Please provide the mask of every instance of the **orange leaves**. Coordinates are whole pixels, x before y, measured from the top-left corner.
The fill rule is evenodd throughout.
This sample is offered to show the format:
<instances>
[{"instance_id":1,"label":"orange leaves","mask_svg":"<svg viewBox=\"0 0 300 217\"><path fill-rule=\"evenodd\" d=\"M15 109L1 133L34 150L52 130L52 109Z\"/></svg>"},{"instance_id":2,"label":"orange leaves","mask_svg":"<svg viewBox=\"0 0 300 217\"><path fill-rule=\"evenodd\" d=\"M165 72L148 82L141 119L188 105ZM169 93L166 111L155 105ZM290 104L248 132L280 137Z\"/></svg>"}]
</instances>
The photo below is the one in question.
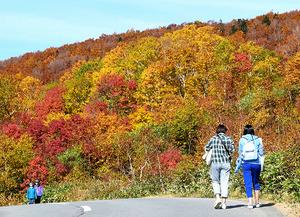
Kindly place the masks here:
<instances>
[{"instance_id":1,"label":"orange leaves","mask_svg":"<svg viewBox=\"0 0 300 217\"><path fill-rule=\"evenodd\" d=\"M296 109L300 117L300 96L298 96L296 100Z\"/></svg>"},{"instance_id":2,"label":"orange leaves","mask_svg":"<svg viewBox=\"0 0 300 217\"><path fill-rule=\"evenodd\" d=\"M288 85L295 86L293 85L299 86L300 89L299 83L300 85L300 52L299 52L297 53L287 61L286 66L284 72L285 77L285 81L286 85Z\"/></svg>"},{"instance_id":3,"label":"orange leaves","mask_svg":"<svg viewBox=\"0 0 300 217\"><path fill-rule=\"evenodd\" d=\"M233 56L235 56L234 60L236 63L236 70L239 72L247 72L252 69L252 64L248 55L247 54L237 53Z\"/></svg>"}]
</instances>

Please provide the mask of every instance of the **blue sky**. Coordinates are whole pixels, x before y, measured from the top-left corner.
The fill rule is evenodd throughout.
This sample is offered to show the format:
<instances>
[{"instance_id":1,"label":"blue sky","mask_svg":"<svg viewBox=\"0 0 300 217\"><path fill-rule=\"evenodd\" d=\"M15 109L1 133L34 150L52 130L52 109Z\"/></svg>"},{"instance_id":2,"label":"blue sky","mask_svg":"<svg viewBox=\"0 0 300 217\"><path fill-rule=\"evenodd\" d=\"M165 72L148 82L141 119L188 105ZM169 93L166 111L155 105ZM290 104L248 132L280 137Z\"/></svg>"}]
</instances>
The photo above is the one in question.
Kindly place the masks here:
<instances>
[{"instance_id":1,"label":"blue sky","mask_svg":"<svg viewBox=\"0 0 300 217\"><path fill-rule=\"evenodd\" d=\"M124 32L130 29L137 29L141 30L149 28L154 28L167 25L174 23L178 24L197 20L204 21L213 20L218 21L221 19L225 22L239 18L251 18L271 11L276 12L284 12L292 10L300 9L300 0L189 0L106 0L9 0L2 0L0 7L0 60L32 51L43 50L49 47L56 47L61 45L85 40L89 38L98 38L102 33L107 34Z\"/></svg>"}]
</instances>

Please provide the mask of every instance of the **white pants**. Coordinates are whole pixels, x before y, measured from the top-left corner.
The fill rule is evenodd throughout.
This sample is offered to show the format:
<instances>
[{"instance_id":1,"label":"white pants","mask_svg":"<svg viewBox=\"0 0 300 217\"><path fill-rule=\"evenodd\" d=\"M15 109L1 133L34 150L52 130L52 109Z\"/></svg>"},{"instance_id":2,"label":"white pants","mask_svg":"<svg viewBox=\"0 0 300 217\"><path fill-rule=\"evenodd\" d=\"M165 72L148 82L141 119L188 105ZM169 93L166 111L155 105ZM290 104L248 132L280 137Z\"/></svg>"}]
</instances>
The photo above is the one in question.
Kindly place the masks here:
<instances>
[{"instance_id":1,"label":"white pants","mask_svg":"<svg viewBox=\"0 0 300 217\"><path fill-rule=\"evenodd\" d=\"M230 170L230 163L218 164L212 163L211 166L210 170L210 174L212 181L213 190L215 195L218 194L222 196L220 197L227 198L228 196L228 189Z\"/></svg>"}]
</instances>

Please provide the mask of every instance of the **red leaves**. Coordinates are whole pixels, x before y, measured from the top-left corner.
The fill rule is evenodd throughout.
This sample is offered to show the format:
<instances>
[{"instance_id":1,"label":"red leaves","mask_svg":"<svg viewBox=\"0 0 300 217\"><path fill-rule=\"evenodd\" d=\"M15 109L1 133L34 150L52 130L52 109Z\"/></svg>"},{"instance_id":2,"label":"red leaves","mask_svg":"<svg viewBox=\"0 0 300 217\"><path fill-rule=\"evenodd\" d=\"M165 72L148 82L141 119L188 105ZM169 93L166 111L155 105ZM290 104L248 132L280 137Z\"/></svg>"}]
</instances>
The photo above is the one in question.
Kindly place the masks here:
<instances>
[{"instance_id":1,"label":"red leaves","mask_svg":"<svg viewBox=\"0 0 300 217\"><path fill-rule=\"evenodd\" d=\"M94 164L100 159L101 153L94 145L89 143L85 143L83 146L83 152L90 165L93 165Z\"/></svg>"},{"instance_id":2,"label":"red leaves","mask_svg":"<svg viewBox=\"0 0 300 217\"><path fill-rule=\"evenodd\" d=\"M58 161L56 161L55 164L56 171L58 175L62 176L66 174L68 171L67 167L65 165Z\"/></svg>"},{"instance_id":3,"label":"red leaves","mask_svg":"<svg viewBox=\"0 0 300 217\"><path fill-rule=\"evenodd\" d=\"M126 81L123 76L115 74L110 74L105 76L103 76L98 85L98 91L100 100L108 103L108 107L114 112L123 113L127 113L129 112L136 107L135 101L132 95L133 95L134 91L136 90L137 86L136 82L133 80Z\"/></svg>"},{"instance_id":4,"label":"red leaves","mask_svg":"<svg viewBox=\"0 0 300 217\"><path fill-rule=\"evenodd\" d=\"M39 179L43 185L44 184L47 182L48 173L49 175L48 170L46 164L46 162L42 157L38 156L31 160L30 162L26 173L26 177L24 181L21 186L23 188L25 188L31 182L37 179Z\"/></svg>"},{"instance_id":5,"label":"red leaves","mask_svg":"<svg viewBox=\"0 0 300 217\"><path fill-rule=\"evenodd\" d=\"M87 105L85 111L86 109L86 111L89 115L94 116L99 113L102 112L107 113L108 109L108 104L104 102L101 102L97 101L92 103L91 103Z\"/></svg>"},{"instance_id":6,"label":"red leaves","mask_svg":"<svg viewBox=\"0 0 300 217\"><path fill-rule=\"evenodd\" d=\"M90 142L94 135L93 124L91 120L82 118L80 115L74 115L70 118L72 119L67 120L66 123L71 134L69 140L73 143L86 142Z\"/></svg>"},{"instance_id":7,"label":"red leaves","mask_svg":"<svg viewBox=\"0 0 300 217\"><path fill-rule=\"evenodd\" d=\"M3 132L8 136L12 137L16 139L20 138L20 137L22 133L22 129L16 124L10 123L8 124L3 126Z\"/></svg>"},{"instance_id":8,"label":"red leaves","mask_svg":"<svg viewBox=\"0 0 300 217\"><path fill-rule=\"evenodd\" d=\"M241 53L236 53L235 55L235 59L234 59L236 63L236 70L239 72L246 72L250 70L251 70L252 66L251 59L250 61L249 55Z\"/></svg>"},{"instance_id":9,"label":"red leaves","mask_svg":"<svg viewBox=\"0 0 300 217\"><path fill-rule=\"evenodd\" d=\"M44 125L41 120L36 119L32 119L34 120L31 120L27 129L26 129L29 134L36 142L36 144L39 144L43 142L44 140L47 129Z\"/></svg>"},{"instance_id":10,"label":"red leaves","mask_svg":"<svg viewBox=\"0 0 300 217\"><path fill-rule=\"evenodd\" d=\"M133 91L137 89L137 84L135 80L129 80L128 82L128 86L129 90L133 90Z\"/></svg>"},{"instance_id":11,"label":"red leaves","mask_svg":"<svg viewBox=\"0 0 300 217\"><path fill-rule=\"evenodd\" d=\"M47 167L55 167L57 175L60 176L64 175L68 172L67 167L58 160L58 156L69 148L73 147L75 145L92 143L94 128L90 120L82 118L78 115L73 115L70 119L64 120L65 119L55 120L46 125L39 119L26 119L26 124L20 125L13 123L7 124L3 126L3 132L8 135L16 139L20 137L24 133L28 133L32 138L34 142L34 150L37 157L32 161L30 163L28 167L27 178L24 182L24 187L33 179L37 178L41 179L45 178L48 173Z\"/></svg>"},{"instance_id":12,"label":"red leaves","mask_svg":"<svg viewBox=\"0 0 300 217\"><path fill-rule=\"evenodd\" d=\"M36 113L38 117L44 119L48 113L49 114L51 112L61 112L63 109L63 100L62 96L64 91L61 87L55 87L47 92L45 97L43 101L37 103L36 106Z\"/></svg>"},{"instance_id":13,"label":"red leaves","mask_svg":"<svg viewBox=\"0 0 300 217\"><path fill-rule=\"evenodd\" d=\"M55 159L57 155L73 145L78 143L83 142L89 141L92 137L93 131L89 128L92 126L89 120L81 118L79 115L75 115L70 118L72 119L65 120L63 119L50 122L48 126L41 125L41 122L35 121L33 127L37 127L30 130L35 135L38 142L37 147L36 145L36 150L40 155L48 158Z\"/></svg>"},{"instance_id":14,"label":"red leaves","mask_svg":"<svg viewBox=\"0 0 300 217\"><path fill-rule=\"evenodd\" d=\"M168 171L169 170L175 169L178 163L181 161L182 157L181 152L179 150L175 149L170 149L164 152L160 155L160 162L164 168Z\"/></svg>"}]
</instances>

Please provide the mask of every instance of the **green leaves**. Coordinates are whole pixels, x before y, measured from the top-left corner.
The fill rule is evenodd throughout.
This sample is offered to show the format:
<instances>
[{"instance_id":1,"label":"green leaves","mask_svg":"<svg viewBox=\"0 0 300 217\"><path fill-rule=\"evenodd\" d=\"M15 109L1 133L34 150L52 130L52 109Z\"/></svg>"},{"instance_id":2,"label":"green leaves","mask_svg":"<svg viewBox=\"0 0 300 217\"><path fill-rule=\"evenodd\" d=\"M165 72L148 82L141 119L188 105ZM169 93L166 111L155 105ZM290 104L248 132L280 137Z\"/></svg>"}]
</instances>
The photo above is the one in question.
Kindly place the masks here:
<instances>
[{"instance_id":1,"label":"green leaves","mask_svg":"<svg viewBox=\"0 0 300 217\"><path fill-rule=\"evenodd\" d=\"M281 195L286 197L287 196L297 201L300 201L299 186L300 188L300 182L299 163L300 165L299 145L295 144L290 150L283 152L276 152L266 156L265 162L265 166L264 170L261 175L263 182L263 191L269 193L274 194Z\"/></svg>"},{"instance_id":2,"label":"green leaves","mask_svg":"<svg viewBox=\"0 0 300 217\"><path fill-rule=\"evenodd\" d=\"M198 141L199 134L199 130L201 126L200 111L199 109L193 101L189 101L184 107L178 109L176 113L175 118L169 122L170 132L173 139L174 139L175 145L177 147L185 154L193 154L196 152Z\"/></svg>"}]
</instances>

